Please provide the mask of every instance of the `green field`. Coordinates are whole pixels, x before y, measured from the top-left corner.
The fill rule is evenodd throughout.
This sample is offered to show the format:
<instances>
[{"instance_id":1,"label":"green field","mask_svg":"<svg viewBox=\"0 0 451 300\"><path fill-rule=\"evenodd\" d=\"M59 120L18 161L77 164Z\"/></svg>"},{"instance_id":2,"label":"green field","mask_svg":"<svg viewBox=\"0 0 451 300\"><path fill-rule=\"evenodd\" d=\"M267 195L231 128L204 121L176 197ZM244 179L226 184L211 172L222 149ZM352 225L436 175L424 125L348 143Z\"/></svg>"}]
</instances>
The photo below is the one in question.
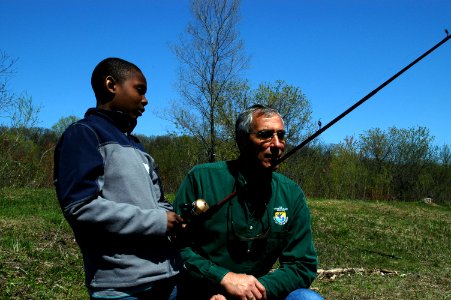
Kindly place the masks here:
<instances>
[{"instance_id":1,"label":"green field","mask_svg":"<svg viewBox=\"0 0 451 300\"><path fill-rule=\"evenodd\" d=\"M320 275L311 288L318 291L327 299L451 299L451 207L419 202L380 202L310 199L309 204L311 210L315 242L319 257ZM71 231L61 213L56 200L54 191L50 189L31 190L27 189L2 189L0 193L0 299L88 299L84 286L81 257Z\"/></svg>"}]
</instances>

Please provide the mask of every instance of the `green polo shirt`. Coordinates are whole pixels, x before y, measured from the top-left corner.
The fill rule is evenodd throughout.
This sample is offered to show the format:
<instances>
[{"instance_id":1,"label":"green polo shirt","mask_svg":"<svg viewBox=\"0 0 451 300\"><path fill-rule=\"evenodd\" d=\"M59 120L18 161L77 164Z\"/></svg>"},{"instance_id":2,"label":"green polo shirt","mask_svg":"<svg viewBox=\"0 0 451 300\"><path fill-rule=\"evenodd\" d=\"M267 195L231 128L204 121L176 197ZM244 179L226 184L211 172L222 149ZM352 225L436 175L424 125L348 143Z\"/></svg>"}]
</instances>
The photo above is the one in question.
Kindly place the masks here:
<instances>
[{"instance_id":1,"label":"green polo shirt","mask_svg":"<svg viewBox=\"0 0 451 300\"><path fill-rule=\"evenodd\" d=\"M195 166L184 179L174 201L174 209L188 220L188 236L181 253L186 271L183 276L180 292L195 299L208 299L212 295L223 292L219 284L222 279L229 271L254 275L266 288L268 299L284 297L290 292L299 288L308 288L316 276L317 264L317 256L313 245L309 211L303 191L296 183L281 174L273 172L269 190L264 191L264 186L251 190L242 174L238 171L236 161L223 161ZM190 217L186 213L195 199L204 199L209 205L210 209L197 217ZM235 191L236 195L220 206L216 205ZM271 271L278 258L280 265L276 270Z\"/></svg>"}]
</instances>

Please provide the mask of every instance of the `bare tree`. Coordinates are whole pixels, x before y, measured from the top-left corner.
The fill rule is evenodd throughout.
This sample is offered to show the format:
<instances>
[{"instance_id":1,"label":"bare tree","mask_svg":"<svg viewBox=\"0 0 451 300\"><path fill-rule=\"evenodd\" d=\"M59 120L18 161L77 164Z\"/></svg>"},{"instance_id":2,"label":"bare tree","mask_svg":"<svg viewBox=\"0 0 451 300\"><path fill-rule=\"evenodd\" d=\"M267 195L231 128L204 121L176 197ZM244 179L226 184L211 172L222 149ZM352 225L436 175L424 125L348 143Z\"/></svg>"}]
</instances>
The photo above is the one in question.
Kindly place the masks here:
<instances>
[{"instance_id":1,"label":"bare tree","mask_svg":"<svg viewBox=\"0 0 451 300\"><path fill-rule=\"evenodd\" d=\"M33 185L38 182L37 178L41 175L34 161L34 157L37 156L36 151L37 147L29 137L30 129L37 125L40 108L34 105L32 97L23 92L20 96L13 95L8 86L9 81L15 73L14 67L17 59L12 58L4 52L0 50L0 116L2 123L0 134L0 186L16 186ZM47 152L45 151L41 158Z\"/></svg>"},{"instance_id":2,"label":"bare tree","mask_svg":"<svg viewBox=\"0 0 451 300\"><path fill-rule=\"evenodd\" d=\"M220 117L220 112L231 100L225 96L234 81L238 81L238 74L247 67L248 58L244 53L244 44L240 39L236 28L239 18L239 0L192 0L191 8L194 19L187 27L188 40L181 37L178 44L172 48L180 63L178 88L181 98L178 102L173 103L171 110L173 123L181 130L198 138L205 147L207 157L210 162L215 160L217 141L217 128L216 119Z\"/></svg>"},{"instance_id":3,"label":"bare tree","mask_svg":"<svg viewBox=\"0 0 451 300\"><path fill-rule=\"evenodd\" d=\"M39 117L38 117L41 107L33 104L32 96L28 96L27 94L23 94L23 95L14 99L14 108L10 111L10 115L9 117L11 121L10 123L10 127L15 128L32 128L38 125L39 121Z\"/></svg>"},{"instance_id":4,"label":"bare tree","mask_svg":"<svg viewBox=\"0 0 451 300\"><path fill-rule=\"evenodd\" d=\"M0 50L0 117L3 118L7 117L6 115L9 110L14 102L14 96L9 90L7 85L9 80L14 73L14 65L17 60L11 57L7 54L4 51Z\"/></svg>"},{"instance_id":5,"label":"bare tree","mask_svg":"<svg viewBox=\"0 0 451 300\"><path fill-rule=\"evenodd\" d=\"M33 104L32 97L27 95L26 93L23 93L19 96L13 94L8 87L8 83L14 74L15 72L14 66L17 61L17 59L10 56L0 49L0 119L7 120L3 123L13 128L30 128L36 125L38 121L38 115L40 111L40 107Z\"/></svg>"}]
</instances>

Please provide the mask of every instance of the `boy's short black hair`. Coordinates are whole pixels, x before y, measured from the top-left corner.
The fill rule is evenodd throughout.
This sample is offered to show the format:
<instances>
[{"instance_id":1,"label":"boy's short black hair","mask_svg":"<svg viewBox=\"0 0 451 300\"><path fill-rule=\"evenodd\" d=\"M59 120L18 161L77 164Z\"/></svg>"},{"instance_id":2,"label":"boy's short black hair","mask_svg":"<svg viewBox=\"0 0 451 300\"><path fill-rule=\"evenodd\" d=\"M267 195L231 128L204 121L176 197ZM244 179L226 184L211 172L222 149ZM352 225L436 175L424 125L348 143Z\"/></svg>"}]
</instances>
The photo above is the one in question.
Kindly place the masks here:
<instances>
[{"instance_id":1,"label":"boy's short black hair","mask_svg":"<svg viewBox=\"0 0 451 300\"><path fill-rule=\"evenodd\" d=\"M130 73L134 71L142 72L135 64L119 58L112 57L102 60L94 69L91 78L91 85L95 95L98 104L103 104L110 101L113 96L108 93L104 83L107 76L112 76L117 83L121 83L125 81Z\"/></svg>"}]
</instances>

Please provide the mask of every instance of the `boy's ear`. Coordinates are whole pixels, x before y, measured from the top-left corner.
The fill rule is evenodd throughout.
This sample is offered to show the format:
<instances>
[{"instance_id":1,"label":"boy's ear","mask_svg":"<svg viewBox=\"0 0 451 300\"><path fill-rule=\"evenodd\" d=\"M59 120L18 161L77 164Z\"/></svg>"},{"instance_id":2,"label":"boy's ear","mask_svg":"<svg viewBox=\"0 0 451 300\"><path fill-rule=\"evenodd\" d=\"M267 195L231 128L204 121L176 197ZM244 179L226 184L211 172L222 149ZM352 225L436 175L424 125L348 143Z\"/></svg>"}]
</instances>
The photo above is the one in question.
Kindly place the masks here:
<instances>
[{"instance_id":1,"label":"boy's ear","mask_svg":"<svg viewBox=\"0 0 451 300\"><path fill-rule=\"evenodd\" d=\"M104 81L105 87L109 92L114 94L116 92L115 87L116 89L116 83L115 79L111 76L107 76Z\"/></svg>"}]
</instances>

